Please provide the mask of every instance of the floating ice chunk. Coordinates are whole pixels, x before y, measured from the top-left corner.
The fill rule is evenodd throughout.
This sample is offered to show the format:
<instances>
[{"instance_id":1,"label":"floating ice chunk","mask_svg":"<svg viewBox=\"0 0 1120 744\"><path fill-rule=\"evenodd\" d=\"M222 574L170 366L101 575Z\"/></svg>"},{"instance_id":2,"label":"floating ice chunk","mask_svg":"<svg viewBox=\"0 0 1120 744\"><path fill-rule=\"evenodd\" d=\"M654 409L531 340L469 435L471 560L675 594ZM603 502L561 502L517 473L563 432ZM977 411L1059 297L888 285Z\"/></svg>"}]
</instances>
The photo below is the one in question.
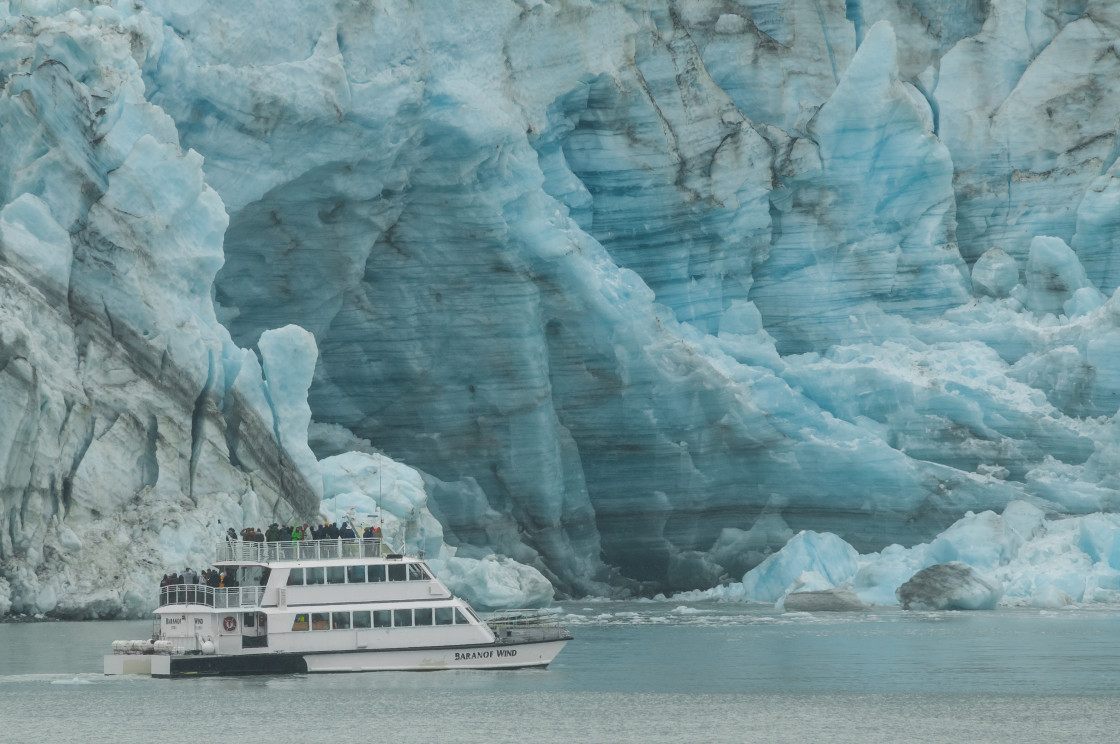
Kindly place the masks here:
<instances>
[{"instance_id":1,"label":"floating ice chunk","mask_svg":"<svg viewBox=\"0 0 1120 744\"><path fill-rule=\"evenodd\" d=\"M970 610L993 609L1003 594L1003 587L994 580L983 576L966 563L954 562L936 564L921 570L895 592L904 610L945 610L949 609Z\"/></svg>"},{"instance_id":2,"label":"floating ice chunk","mask_svg":"<svg viewBox=\"0 0 1120 744\"><path fill-rule=\"evenodd\" d=\"M851 580L858 570L858 553L854 548L835 534L803 531L792 538L783 548L746 574L742 582L746 598L753 601L774 602L787 593L805 571L815 572L832 586L837 586Z\"/></svg>"},{"instance_id":3,"label":"floating ice chunk","mask_svg":"<svg viewBox=\"0 0 1120 744\"><path fill-rule=\"evenodd\" d=\"M93 684L89 679L84 679L79 677L75 677L70 679L63 679L51 680L50 684L55 685L80 685Z\"/></svg>"}]
</instances>

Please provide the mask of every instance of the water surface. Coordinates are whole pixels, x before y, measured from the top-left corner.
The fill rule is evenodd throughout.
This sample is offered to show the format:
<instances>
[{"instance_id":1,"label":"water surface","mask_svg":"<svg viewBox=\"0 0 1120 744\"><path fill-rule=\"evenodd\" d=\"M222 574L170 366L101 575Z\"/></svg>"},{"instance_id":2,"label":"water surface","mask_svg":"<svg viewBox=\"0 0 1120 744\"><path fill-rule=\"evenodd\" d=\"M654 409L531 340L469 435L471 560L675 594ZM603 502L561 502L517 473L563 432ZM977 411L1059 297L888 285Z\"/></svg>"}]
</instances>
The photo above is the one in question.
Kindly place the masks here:
<instances>
[{"instance_id":1,"label":"water surface","mask_svg":"<svg viewBox=\"0 0 1120 744\"><path fill-rule=\"evenodd\" d=\"M175 680L100 676L101 658L113 639L146 638L151 622L0 624L0 739L7 742L209 742L235 738L317 742L677 742L1112 741L1120 718L1120 610L907 613L892 609L860 614L780 614L772 609L717 603L573 602L561 604L564 620L576 636L548 670L427 672Z\"/></svg>"}]
</instances>

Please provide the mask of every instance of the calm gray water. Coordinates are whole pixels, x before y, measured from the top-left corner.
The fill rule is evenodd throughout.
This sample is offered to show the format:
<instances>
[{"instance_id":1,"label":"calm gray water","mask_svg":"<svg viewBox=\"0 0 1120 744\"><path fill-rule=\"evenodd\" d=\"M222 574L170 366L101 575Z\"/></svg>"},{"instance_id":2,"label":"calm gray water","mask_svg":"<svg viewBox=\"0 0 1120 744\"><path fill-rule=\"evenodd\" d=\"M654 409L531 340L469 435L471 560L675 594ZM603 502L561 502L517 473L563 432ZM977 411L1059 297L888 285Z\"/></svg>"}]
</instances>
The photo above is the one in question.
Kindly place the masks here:
<instances>
[{"instance_id":1,"label":"calm gray water","mask_svg":"<svg viewBox=\"0 0 1120 744\"><path fill-rule=\"evenodd\" d=\"M1120 609L1053 612L1003 610L989 613L906 613L894 610L838 615L777 614L774 610L713 603L576 602L560 605L576 637L547 671L399 673L181 680L101 677L101 657L113 639L146 638L150 622L0 624L0 742L212 742L226 740L288 742L760 742L1115 742L1120 733Z\"/></svg>"}]
</instances>

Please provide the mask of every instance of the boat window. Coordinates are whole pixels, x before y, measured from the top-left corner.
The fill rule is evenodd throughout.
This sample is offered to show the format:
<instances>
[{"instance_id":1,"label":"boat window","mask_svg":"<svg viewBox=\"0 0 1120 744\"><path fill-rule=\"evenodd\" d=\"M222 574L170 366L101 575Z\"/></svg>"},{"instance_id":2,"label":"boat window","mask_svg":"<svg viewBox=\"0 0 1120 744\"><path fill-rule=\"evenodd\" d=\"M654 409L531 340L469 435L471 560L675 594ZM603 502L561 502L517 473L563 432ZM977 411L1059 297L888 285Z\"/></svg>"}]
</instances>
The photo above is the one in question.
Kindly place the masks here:
<instances>
[{"instance_id":1,"label":"boat window","mask_svg":"<svg viewBox=\"0 0 1120 744\"><path fill-rule=\"evenodd\" d=\"M373 612L373 623L375 628L384 628L391 627L391 610L378 610Z\"/></svg>"},{"instance_id":2,"label":"boat window","mask_svg":"<svg viewBox=\"0 0 1120 744\"><path fill-rule=\"evenodd\" d=\"M405 627L412 626L413 622L413 609L398 609L393 611L394 615L394 627Z\"/></svg>"},{"instance_id":3,"label":"boat window","mask_svg":"<svg viewBox=\"0 0 1120 744\"><path fill-rule=\"evenodd\" d=\"M338 584L345 583L345 566L329 566L326 569L327 584Z\"/></svg>"},{"instance_id":4,"label":"boat window","mask_svg":"<svg viewBox=\"0 0 1120 744\"><path fill-rule=\"evenodd\" d=\"M406 581L407 570L405 564L393 564L387 566L388 569L389 581Z\"/></svg>"},{"instance_id":5,"label":"boat window","mask_svg":"<svg viewBox=\"0 0 1120 744\"><path fill-rule=\"evenodd\" d=\"M315 613L311 613L312 623L312 630L329 630L329 613L325 612L317 612Z\"/></svg>"},{"instance_id":6,"label":"boat window","mask_svg":"<svg viewBox=\"0 0 1120 744\"><path fill-rule=\"evenodd\" d=\"M255 627L255 622L256 612L247 612L243 614L242 623L243 627L248 628Z\"/></svg>"},{"instance_id":7,"label":"boat window","mask_svg":"<svg viewBox=\"0 0 1120 744\"><path fill-rule=\"evenodd\" d=\"M332 624L332 629L350 629L350 612L331 612Z\"/></svg>"},{"instance_id":8,"label":"boat window","mask_svg":"<svg viewBox=\"0 0 1120 744\"><path fill-rule=\"evenodd\" d=\"M462 612L459 608L454 608L455 620L455 624L469 624L470 622L467 618Z\"/></svg>"},{"instance_id":9,"label":"boat window","mask_svg":"<svg viewBox=\"0 0 1120 744\"><path fill-rule=\"evenodd\" d=\"M238 575L239 583L244 586L257 585L263 585L261 580L263 573L262 567L243 567L238 570Z\"/></svg>"},{"instance_id":10,"label":"boat window","mask_svg":"<svg viewBox=\"0 0 1120 744\"><path fill-rule=\"evenodd\" d=\"M310 629L308 621L308 614L297 614L294 619L292 630L295 631L307 631Z\"/></svg>"},{"instance_id":11,"label":"boat window","mask_svg":"<svg viewBox=\"0 0 1120 744\"><path fill-rule=\"evenodd\" d=\"M353 565L347 567L347 581L350 583L365 583L366 579L366 567L363 565Z\"/></svg>"},{"instance_id":12,"label":"boat window","mask_svg":"<svg viewBox=\"0 0 1120 744\"><path fill-rule=\"evenodd\" d=\"M371 565L367 567L368 581L371 582L383 582L386 580L385 575L385 565Z\"/></svg>"},{"instance_id":13,"label":"boat window","mask_svg":"<svg viewBox=\"0 0 1120 744\"><path fill-rule=\"evenodd\" d=\"M304 582L304 568L294 568L290 570L287 582L287 586L301 586Z\"/></svg>"},{"instance_id":14,"label":"boat window","mask_svg":"<svg viewBox=\"0 0 1120 744\"><path fill-rule=\"evenodd\" d=\"M449 625L453 624L453 607L436 607L434 609L435 625Z\"/></svg>"},{"instance_id":15,"label":"boat window","mask_svg":"<svg viewBox=\"0 0 1120 744\"><path fill-rule=\"evenodd\" d=\"M305 569L305 581L306 585L319 585L324 583L324 572L323 567L310 567Z\"/></svg>"},{"instance_id":16,"label":"boat window","mask_svg":"<svg viewBox=\"0 0 1120 744\"><path fill-rule=\"evenodd\" d=\"M415 623L417 626L426 625L433 625L433 617L432 608L417 608L415 611Z\"/></svg>"},{"instance_id":17,"label":"boat window","mask_svg":"<svg viewBox=\"0 0 1120 744\"><path fill-rule=\"evenodd\" d=\"M423 570L419 564L408 564L408 580L424 580L427 578L424 573Z\"/></svg>"},{"instance_id":18,"label":"boat window","mask_svg":"<svg viewBox=\"0 0 1120 744\"><path fill-rule=\"evenodd\" d=\"M371 628L371 615L370 611L355 611L353 614L353 627L357 629L360 628Z\"/></svg>"}]
</instances>

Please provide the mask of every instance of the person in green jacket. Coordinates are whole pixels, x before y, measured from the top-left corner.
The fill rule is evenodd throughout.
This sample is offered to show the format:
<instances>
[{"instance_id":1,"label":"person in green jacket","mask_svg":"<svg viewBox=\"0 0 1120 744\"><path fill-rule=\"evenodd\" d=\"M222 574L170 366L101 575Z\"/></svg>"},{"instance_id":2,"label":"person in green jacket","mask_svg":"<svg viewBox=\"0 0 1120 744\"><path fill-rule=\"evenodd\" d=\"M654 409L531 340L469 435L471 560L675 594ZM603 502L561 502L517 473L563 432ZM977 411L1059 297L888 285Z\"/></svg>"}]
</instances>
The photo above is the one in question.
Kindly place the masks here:
<instances>
[{"instance_id":1,"label":"person in green jacket","mask_svg":"<svg viewBox=\"0 0 1120 744\"><path fill-rule=\"evenodd\" d=\"M303 537L303 532L301 527L297 525L292 532L292 542L297 543L301 541Z\"/></svg>"}]
</instances>

